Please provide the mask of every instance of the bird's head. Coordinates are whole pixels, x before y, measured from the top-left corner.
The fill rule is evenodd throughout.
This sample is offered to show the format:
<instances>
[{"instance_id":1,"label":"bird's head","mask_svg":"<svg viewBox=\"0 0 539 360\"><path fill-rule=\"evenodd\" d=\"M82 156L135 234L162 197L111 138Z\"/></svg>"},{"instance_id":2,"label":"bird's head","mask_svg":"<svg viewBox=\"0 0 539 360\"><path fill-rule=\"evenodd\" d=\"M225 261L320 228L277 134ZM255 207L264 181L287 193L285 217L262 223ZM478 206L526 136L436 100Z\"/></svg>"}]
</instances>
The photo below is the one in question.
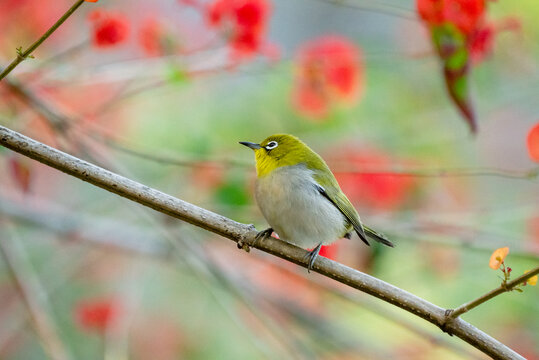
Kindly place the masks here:
<instances>
[{"instance_id":1,"label":"bird's head","mask_svg":"<svg viewBox=\"0 0 539 360\"><path fill-rule=\"evenodd\" d=\"M254 150L255 154L257 173L258 177L262 177L270 173L279 167L295 165L302 163L308 163L310 159L318 157L309 147L296 137L288 134L277 134L268 137L259 144L250 142L239 142L244 145Z\"/></svg>"}]
</instances>

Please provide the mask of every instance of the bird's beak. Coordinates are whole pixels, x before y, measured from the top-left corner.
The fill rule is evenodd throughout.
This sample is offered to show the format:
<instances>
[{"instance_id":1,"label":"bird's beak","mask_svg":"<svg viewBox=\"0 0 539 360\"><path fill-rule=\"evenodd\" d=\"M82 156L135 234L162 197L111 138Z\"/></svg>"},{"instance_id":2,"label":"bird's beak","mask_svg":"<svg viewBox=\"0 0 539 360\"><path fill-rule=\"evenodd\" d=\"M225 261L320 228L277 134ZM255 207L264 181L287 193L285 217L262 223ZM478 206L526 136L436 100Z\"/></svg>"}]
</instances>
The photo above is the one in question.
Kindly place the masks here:
<instances>
[{"instance_id":1,"label":"bird's beak","mask_svg":"<svg viewBox=\"0 0 539 360\"><path fill-rule=\"evenodd\" d=\"M259 149L261 148L260 144L258 144L250 142L239 142L239 143L248 147L254 150Z\"/></svg>"}]
</instances>

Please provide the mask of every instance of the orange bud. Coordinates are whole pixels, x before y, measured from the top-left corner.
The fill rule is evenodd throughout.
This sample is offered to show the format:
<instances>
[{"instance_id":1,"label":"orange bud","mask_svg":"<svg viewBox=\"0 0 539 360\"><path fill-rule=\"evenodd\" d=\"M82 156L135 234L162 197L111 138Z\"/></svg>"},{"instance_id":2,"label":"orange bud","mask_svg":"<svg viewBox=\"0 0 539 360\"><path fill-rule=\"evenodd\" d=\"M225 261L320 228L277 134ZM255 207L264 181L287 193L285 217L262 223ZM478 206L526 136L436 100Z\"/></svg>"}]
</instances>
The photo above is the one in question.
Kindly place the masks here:
<instances>
[{"instance_id":1,"label":"orange bud","mask_svg":"<svg viewBox=\"0 0 539 360\"><path fill-rule=\"evenodd\" d=\"M489 267L495 270L499 269L500 266L503 262L505 258L508 254L509 252L509 248L507 247L502 247L504 248L499 248L494 251L491 256L490 259L489 263Z\"/></svg>"}]
</instances>

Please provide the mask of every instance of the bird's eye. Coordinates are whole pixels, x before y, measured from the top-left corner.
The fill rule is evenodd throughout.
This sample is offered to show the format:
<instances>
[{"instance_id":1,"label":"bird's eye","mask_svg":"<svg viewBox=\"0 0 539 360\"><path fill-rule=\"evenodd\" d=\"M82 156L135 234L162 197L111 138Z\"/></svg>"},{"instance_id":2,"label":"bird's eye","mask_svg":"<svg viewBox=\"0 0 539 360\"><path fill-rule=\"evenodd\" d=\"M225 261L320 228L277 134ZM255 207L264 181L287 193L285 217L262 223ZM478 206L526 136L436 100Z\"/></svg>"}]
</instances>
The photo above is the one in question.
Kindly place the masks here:
<instances>
[{"instance_id":1,"label":"bird's eye","mask_svg":"<svg viewBox=\"0 0 539 360\"><path fill-rule=\"evenodd\" d=\"M268 143L265 147L266 150L271 150L277 147L278 145L279 144L275 141L272 141Z\"/></svg>"}]
</instances>

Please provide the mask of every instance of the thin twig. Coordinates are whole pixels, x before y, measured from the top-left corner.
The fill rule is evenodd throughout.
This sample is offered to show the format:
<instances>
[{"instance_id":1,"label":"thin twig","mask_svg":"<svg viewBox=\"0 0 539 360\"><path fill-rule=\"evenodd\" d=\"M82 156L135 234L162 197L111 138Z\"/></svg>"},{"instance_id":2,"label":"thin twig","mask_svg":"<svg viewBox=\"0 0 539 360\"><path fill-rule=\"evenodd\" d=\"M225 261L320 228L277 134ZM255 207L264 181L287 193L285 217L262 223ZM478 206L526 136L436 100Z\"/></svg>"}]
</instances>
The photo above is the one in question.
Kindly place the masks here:
<instances>
[{"instance_id":1,"label":"thin twig","mask_svg":"<svg viewBox=\"0 0 539 360\"><path fill-rule=\"evenodd\" d=\"M17 56L0 74L0 81L7 75L19 64L31 55L33 51L43 43L58 27L64 23L67 18L73 14L86 0L77 0L73 6L65 13L35 42L26 50L23 52L21 48L17 49Z\"/></svg>"},{"instance_id":2,"label":"thin twig","mask_svg":"<svg viewBox=\"0 0 539 360\"><path fill-rule=\"evenodd\" d=\"M303 267L307 267L307 251L272 237L256 242L257 232L253 225L242 224L131 180L45 145L0 125L0 144L17 152L70 175L165 214L171 216L235 241L239 247L246 249L253 247L282 258ZM495 359L524 359L518 353L466 322L458 318L446 324L445 310L425 300L376 278L325 258L318 258L314 266L314 271L401 308L440 327L445 331L458 337Z\"/></svg>"},{"instance_id":3,"label":"thin twig","mask_svg":"<svg viewBox=\"0 0 539 360\"><path fill-rule=\"evenodd\" d=\"M467 312L481 304L505 292L511 291L513 289L517 286L526 282L530 278L538 274L539 274L539 267L537 267L532 270L524 274L513 280L506 283L502 283L499 287L489 292L474 300L464 304L453 310L448 310L448 320L457 318L461 315Z\"/></svg>"},{"instance_id":4,"label":"thin twig","mask_svg":"<svg viewBox=\"0 0 539 360\"><path fill-rule=\"evenodd\" d=\"M47 301L42 296L45 292L35 274L31 271L24 254L23 250L17 242L10 239L10 236L3 236L0 242L0 252L15 283L19 293L28 311L31 321L38 336L42 343L45 352L51 358L57 360L65 360L70 358L59 336L51 314L52 312Z\"/></svg>"},{"instance_id":5,"label":"thin twig","mask_svg":"<svg viewBox=\"0 0 539 360\"><path fill-rule=\"evenodd\" d=\"M473 168L443 168L425 169L401 168L393 169L368 167L362 170L356 169L357 164L348 164L340 162L334 166L331 166L334 173L345 174L359 174L373 176L416 177L483 177L481 176L525 180L533 180L539 178L539 167L523 171L487 167ZM245 162L226 159L210 159L180 158L176 156L152 153L133 149L114 140L99 136L91 136L96 140L117 151L146 160L168 165L189 167L196 166L202 166L219 168L232 166L244 168L252 168L252 164Z\"/></svg>"}]
</instances>

